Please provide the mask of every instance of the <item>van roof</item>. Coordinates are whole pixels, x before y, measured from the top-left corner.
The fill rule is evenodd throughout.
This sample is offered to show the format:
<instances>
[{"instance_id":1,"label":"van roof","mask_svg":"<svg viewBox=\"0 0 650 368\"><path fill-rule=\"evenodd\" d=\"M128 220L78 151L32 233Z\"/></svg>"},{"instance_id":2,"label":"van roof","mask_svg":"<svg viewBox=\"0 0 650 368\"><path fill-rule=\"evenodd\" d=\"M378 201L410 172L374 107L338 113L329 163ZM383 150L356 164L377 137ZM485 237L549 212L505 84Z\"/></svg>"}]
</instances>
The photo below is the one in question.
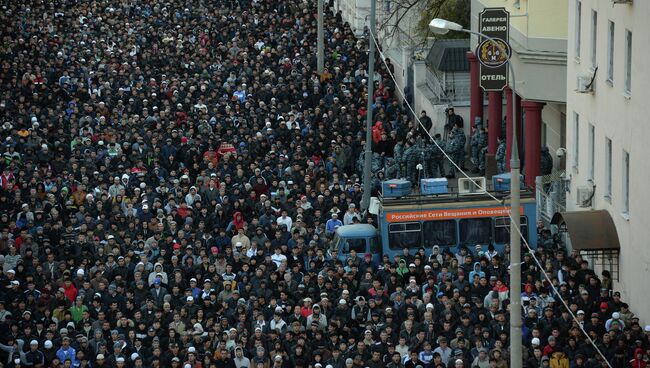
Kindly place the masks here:
<instances>
[{"instance_id":1,"label":"van roof","mask_svg":"<svg viewBox=\"0 0 650 368\"><path fill-rule=\"evenodd\" d=\"M377 233L377 229L373 226L369 224L355 224L351 225L345 225L337 228L336 232L339 236L348 237L363 237L372 236Z\"/></svg>"}]
</instances>

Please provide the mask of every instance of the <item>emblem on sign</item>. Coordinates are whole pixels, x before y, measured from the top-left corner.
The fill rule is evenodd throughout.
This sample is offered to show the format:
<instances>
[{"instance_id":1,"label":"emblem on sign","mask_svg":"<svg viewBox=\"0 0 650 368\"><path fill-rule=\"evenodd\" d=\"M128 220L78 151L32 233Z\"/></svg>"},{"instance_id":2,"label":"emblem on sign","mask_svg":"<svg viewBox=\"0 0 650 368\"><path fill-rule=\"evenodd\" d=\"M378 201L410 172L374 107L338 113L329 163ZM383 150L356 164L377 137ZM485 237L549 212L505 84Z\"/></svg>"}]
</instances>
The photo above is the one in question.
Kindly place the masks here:
<instances>
[{"instance_id":1,"label":"emblem on sign","mask_svg":"<svg viewBox=\"0 0 650 368\"><path fill-rule=\"evenodd\" d=\"M476 56L479 61L479 75L481 88L485 91L501 91L508 85L508 68L507 63L512 54L512 50L509 45L509 13L504 7L497 8L485 8L479 15L479 32L487 37L479 37L478 44L475 52Z\"/></svg>"},{"instance_id":2,"label":"emblem on sign","mask_svg":"<svg viewBox=\"0 0 650 368\"><path fill-rule=\"evenodd\" d=\"M476 54L482 65L491 68L496 68L506 64L510 56L510 49L508 44L502 39L496 38L492 40L485 39L478 46Z\"/></svg>"}]
</instances>

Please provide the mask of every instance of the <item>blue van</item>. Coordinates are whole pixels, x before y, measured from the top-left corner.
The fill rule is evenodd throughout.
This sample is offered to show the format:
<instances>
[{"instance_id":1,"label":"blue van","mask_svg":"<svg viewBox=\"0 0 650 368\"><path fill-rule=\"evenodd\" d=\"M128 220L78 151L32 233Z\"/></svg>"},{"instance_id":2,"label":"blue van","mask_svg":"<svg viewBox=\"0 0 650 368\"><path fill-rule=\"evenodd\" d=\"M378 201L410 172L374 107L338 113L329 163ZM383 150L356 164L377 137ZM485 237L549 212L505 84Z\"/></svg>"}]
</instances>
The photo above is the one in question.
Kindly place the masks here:
<instances>
[{"instance_id":1,"label":"blue van","mask_svg":"<svg viewBox=\"0 0 650 368\"><path fill-rule=\"evenodd\" d=\"M337 251L337 258L344 263L349 256L352 250L356 251L357 255L362 258L365 253L372 253L372 259L374 264L380 264L381 260L381 243L379 238L379 234L376 228L368 224L354 224L352 225L346 225L338 227L331 243L330 254L333 250Z\"/></svg>"}]
</instances>

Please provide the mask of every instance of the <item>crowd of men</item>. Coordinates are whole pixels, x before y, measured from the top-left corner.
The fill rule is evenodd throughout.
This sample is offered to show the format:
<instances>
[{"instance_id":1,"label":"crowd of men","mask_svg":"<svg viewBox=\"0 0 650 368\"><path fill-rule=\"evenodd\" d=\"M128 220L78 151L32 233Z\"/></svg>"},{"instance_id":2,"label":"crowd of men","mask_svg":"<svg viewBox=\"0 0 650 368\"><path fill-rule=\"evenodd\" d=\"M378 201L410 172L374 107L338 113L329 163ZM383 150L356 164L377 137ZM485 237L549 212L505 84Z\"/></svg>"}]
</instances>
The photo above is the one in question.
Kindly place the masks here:
<instances>
[{"instance_id":1,"label":"crowd of men","mask_svg":"<svg viewBox=\"0 0 650 368\"><path fill-rule=\"evenodd\" d=\"M241 0L203 1L163 0L139 1L60 1L2 2L0 93L1 138L0 213L0 367L103 367L154 368L271 367L352 368L507 367L511 343L524 343L526 367L606 367L606 362L580 331L584 328L613 367L644 367L650 352L650 326L643 327L617 293L612 293L609 274L596 275L578 254L565 252L558 237L540 227L538 256L560 294L554 292L529 253L524 258L525 301L524 342L509 341L508 252L500 254L488 243L454 251L433 247L373 264L371 254L354 254L343 263L326 252L333 233L339 225L374 221L358 211L362 192L357 161L364 144L367 79L373 79L374 151L390 175L413 177L417 164L412 157L402 161L400 155L423 157L431 176L443 175L442 156L404 110L389 73L391 61L379 62L372 76L366 72L367 44L328 6L325 72L316 73L316 14L314 1ZM463 166L465 141L461 121L450 112L452 156ZM573 321L558 298L562 297L579 320Z\"/></svg>"}]
</instances>

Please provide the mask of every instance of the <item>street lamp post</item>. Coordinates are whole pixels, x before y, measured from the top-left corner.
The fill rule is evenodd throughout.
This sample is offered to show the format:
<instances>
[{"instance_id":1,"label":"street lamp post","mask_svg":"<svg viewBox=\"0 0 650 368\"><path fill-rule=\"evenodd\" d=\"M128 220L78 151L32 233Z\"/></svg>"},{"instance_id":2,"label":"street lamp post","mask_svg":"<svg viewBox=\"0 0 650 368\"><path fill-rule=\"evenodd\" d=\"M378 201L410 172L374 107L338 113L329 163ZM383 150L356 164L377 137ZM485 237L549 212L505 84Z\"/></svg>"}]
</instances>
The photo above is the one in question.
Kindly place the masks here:
<instances>
[{"instance_id":1,"label":"street lamp post","mask_svg":"<svg viewBox=\"0 0 650 368\"><path fill-rule=\"evenodd\" d=\"M521 276L520 221L520 163L518 149L516 126L516 104L513 103L512 119L513 123L512 130L512 149L510 165L511 181L511 201L510 252L510 333L510 367L522 367L522 327L521 304ZM493 38L476 31L465 29L459 24L442 19L436 18L429 23L429 29L434 33L445 34L451 31L459 31L483 37L495 44L499 51L508 56L508 51L498 42ZM514 99L516 95L516 82L514 69L508 58L507 64L512 78L511 87Z\"/></svg>"},{"instance_id":2,"label":"street lamp post","mask_svg":"<svg viewBox=\"0 0 650 368\"><path fill-rule=\"evenodd\" d=\"M322 74L324 70L324 8L324 0L318 0L317 3L318 18L317 19L317 73Z\"/></svg>"},{"instance_id":3,"label":"street lamp post","mask_svg":"<svg viewBox=\"0 0 650 368\"><path fill-rule=\"evenodd\" d=\"M376 0L371 0L370 25L368 39L369 44L368 63L368 77L367 84L368 92L366 118L366 133L364 153L363 189L361 208L364 211L368 210L370 203L371 196L372 164L372 136L373 114L374 75L375 53L375 46L374 39L376 24Z\"/></svg>"}]
</instances>

